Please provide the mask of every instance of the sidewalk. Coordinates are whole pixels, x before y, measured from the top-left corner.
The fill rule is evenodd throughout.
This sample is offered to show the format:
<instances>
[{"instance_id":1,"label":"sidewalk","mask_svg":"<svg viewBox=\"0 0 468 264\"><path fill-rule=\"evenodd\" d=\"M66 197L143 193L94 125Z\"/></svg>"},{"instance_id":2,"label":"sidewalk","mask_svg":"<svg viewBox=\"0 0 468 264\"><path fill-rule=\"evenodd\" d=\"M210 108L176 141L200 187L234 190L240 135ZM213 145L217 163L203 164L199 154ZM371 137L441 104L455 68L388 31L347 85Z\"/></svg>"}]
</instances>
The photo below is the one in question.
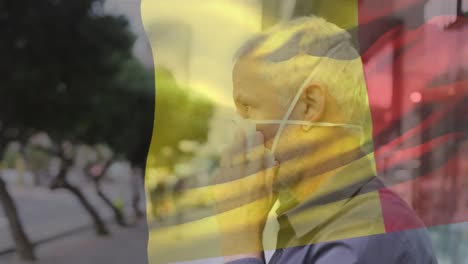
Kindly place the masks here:
<instances>
[{"instance_id":1,"label":"sidewalk","mask_svg":"<svg viewBox=\"0 0 468 264\"><path fill-rule=\"evenodd\" d=\"M136 226L125 228L119 228L114 225L110 226L112 234L108 237L97 237L92 230L87 231L71 236L40 245L37 249L36 253L39 260L34 264L100 264L104 263L119 264L148 264L147 253L147 239L148 233L145 220L141 220ZM29 264L31 263L19 260L15 254L9 254L4 256L0 256L0 263L5 264Z\"/></svg>"},{"instance_id":2,"label":"sidewalk","mask_svg":"<svg viewBox=\"0 0 468 264\"><path fill-rule=\"evenodd\" d=\"M64 190L51 191L47 189L35 188L29 188L9 187L10 192L14 200L18 210L26 232L33 243L35 243L73 233L87 231L93 231L92 221L75 197L68 192ZM97 196L92 186L82 189L86 196L104 220L113 221L113 216L111 210ZM11 251L14 247L9 228L8 223L3 215L3 211L0 209L0 254ZM108 195L113 196L112 191Z\"/></svg>"}]
</instances>

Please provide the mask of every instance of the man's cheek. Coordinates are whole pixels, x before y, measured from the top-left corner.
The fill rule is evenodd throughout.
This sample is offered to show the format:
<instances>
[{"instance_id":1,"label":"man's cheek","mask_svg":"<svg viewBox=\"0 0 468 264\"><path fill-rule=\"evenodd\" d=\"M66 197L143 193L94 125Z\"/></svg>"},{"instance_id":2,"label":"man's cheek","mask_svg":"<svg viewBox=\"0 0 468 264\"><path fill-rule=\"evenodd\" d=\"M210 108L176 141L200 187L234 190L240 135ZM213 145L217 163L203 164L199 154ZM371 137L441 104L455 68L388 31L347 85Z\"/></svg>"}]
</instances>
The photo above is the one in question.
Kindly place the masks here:
<instances>
[{"instance_id":1,"label":"man's cheek","mask_svg":"<svg viewBox=\"0 0 468 264\"><path fill-rule=\"evenodd\" d=\"M277 132L279 126L277 125L257 125L257 131L261 132L263 134L265 142L265 146L268 148L270 148Z\"/></svg>"}]
</instances>

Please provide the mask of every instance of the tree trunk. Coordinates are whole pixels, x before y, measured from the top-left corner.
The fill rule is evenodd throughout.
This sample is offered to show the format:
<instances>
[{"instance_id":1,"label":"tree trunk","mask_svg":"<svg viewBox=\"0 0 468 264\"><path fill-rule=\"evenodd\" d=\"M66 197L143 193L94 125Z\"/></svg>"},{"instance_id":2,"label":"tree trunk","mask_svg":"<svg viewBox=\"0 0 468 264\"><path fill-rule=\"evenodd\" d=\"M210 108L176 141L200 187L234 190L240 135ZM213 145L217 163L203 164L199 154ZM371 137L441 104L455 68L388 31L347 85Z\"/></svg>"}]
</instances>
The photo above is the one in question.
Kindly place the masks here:
<instances>
[{"instance_id":1,"label":"tree trunk","mask_svg":"<svg viewBox=\"0 0 468 264\"><path fill-rule=\"evenodd\" d=\"M40 171L38 170L34 170L33 172L32 170L33 180L33 186L37 187L41 185L41 178L42 176Z\"/></svg>"},{"instance_id":2,"label":"tree trunk","mask_svg":"<svg viewBox=\"0 0 468 264\"><path fill-rule=\"evenodd\" d=\"M59 186L59 187L67 190L71 192L72 194L76 196L83 207L88 213L91 217L93 221L95 229L97 235L106 235L110 234L104 222L96 210L91 204L79 188L70 184L64 178Z\"/></svg>"},{"instance_id":3,"label":"tree trunk","mask_svg":"<svg viewBox=\"0 0 468 264\"><path fill-rule=\"evenodd\" d=\"M136 218L139 219L143 217L144 215L142 211L139 206L140 200L141 200L141 196L139 192L134 192L132 196L132 205L135 215Z\"/></svg>"},{"instance_id":4,"label":"tree trunk","mask_svg":"<svg viewBox=\"0 0 468 264\"><path fill-rule=\"evenodd\" d=\"M89 214L93 221L95 229L97 235L108 235L109 232L104 222L101 217L96 210L91 204L78 187L74 186L67 181L66 177L68 169L71 165L70 161L62 158L62 164L60 170L58 174L52 182L50 186L52 190L61 188L69 191L76 196L83 207Z\"/></svg>"},{"instance_id":5,"label":"tree trunk","mask_svg":"<svg viewBox=\"0 0 468 264\"><path fill-rule=\"evenodd\" d=\"M16 207L13 200L8 192L6 185L0 174L0 202L4 210L5 215L8 220L12 237L13 237L15 244L17 253L23 260L33 261L37 259L34 253L34 248L32 244L26 234L24 230L21 222L18 215Z\"/></svg>"},{"instance_id":6,"label":"tree trunk","mask_svg":"<svg viewBox=\"0 0 468 264\"><path fill-rule=\"evenodd\" d=\"M106 196L101 187L101 181L109 168L113 162L113 160L111 159L107 161L106 162L101 172L97 175L93 175L90 170L93 164L88 164L88 165L85 169L85 173L92 177L94 181L95 189L98 195L104 202L112 211L114 215L114 218L116 222L119 226L127 226L123 212L118 208L116 207L109 197Z\"/></svg>"},{"instance_id":7,"label":"tree trunk","mask_svg":"<svg viewBox=\"0 0 468 264\"><path fill-rule=\"evenodd\" d=\"M141 173L141 169L137 167L133 168L131 173L132 173L131 177L132 185L132 205L135 216L138 219L143 218L144 214L140 208L139 206L141 199L141 195L140 190L142 183L144 186L144 173Z\"/></svg>"},{"instance_id":8,"label":"tree trunk","mask_svg":"<svg viewBox=\"0 0 468 264\"><path fill-rule=\"evenodd\" d=\"M124 215L123 214L121 210L114 205L112 201L108 198L102 190L101 188L100 181L99 179L98 179L94 181L94 182L97 194L104 202L113 212L115 221L119 226L123 226L123 227L127 226Z\"/></svg>"}]
</instances>

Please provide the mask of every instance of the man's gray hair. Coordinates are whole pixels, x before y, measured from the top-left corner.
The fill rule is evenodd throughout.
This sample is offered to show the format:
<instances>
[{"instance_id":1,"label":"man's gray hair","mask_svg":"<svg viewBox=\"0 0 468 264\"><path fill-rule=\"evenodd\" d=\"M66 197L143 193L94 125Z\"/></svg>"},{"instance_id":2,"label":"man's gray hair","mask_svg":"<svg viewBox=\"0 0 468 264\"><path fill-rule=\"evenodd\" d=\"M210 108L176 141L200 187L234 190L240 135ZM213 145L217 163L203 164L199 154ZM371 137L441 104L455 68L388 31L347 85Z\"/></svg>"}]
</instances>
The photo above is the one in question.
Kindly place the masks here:
<instances>
[{"instance_id":1,"label":"man's gray hair","mask_svg":"<svg viewBox=\"0 0 468 264\"><path fill-rule=\"evenodd\" d=\"M239 49L234 58L234 62L246 58L258 61L261 66L261 75L279 89L288 89L295 94L301 83L305 81L308 77L312 75L312 82L317 82L324 86L329 94L336 99L339 106L343 108L343 113L349 123L360 125L370 125L370 115L362 65L359 54L353 46L350 34L344 30L320 17L311 16L298 18L276 26L265 32L260 34L249 40Z\"/></svg>"},{"instance_id":2,"label":"man's gray hair","mask_svg":"<svg viewBox=\"0 0 468 264\"><path fill-rule=\"evenodd\" d=\"M359 55L354 48L352 44L352 37L347 31L339 29L338 27L326 21L322 18L312 16L298 18L282 24L280 24L265 32L255 36L245 42L243 46L238 49L233 58L234 63L239 59L250 55L266 41L270 36L276 32L293 27L303 26L291 36L278 48L270 52L259 57L262 61L275 62L285 61L301 53L317 57L327 57L339 60L347 60L356 59ZM331 27L335 27L332 34L317 34L317 31L310 31L316 28L311 28L306 25L311 23L318 23L327 24ZM318 36L311 38L305 35L311 35L311 33ZM305 39L310 40L305 43Z\"/></svg>"}]
</instances>

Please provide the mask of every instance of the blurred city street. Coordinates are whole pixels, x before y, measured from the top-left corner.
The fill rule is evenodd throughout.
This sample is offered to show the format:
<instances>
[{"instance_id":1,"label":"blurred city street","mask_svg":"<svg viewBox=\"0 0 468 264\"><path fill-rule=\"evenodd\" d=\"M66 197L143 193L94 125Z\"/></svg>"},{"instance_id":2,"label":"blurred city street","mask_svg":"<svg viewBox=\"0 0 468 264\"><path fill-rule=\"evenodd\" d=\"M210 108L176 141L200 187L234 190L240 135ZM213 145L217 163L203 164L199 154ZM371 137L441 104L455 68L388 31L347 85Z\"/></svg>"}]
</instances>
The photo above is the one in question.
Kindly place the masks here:
<instances>
[{"instance_id":1,"label":"blurred city street","mask_svg":"<svg viewBox=\"0 0 468 264\"><path fill-rule=\"evenodd\" d=\"M143 264L148 263L146 251L147 235L146 222L142 220L134 227L122 229L123 228L111 228L112 236L108 237L97 237L91 229L76 235L60 239L41 245L37 248L37 253L39 260L36 264L60 264L64 263L71 264L99 264L103 263L122 264L134 263L135 264ZM0 258L0 264L16 264L31 263L19 260L16 255L10 254Z\"/></svg>"},{"instance_id":2,"label":"blurred city street","mask_svg":"<svg viewBox=\"0 0 468 264\"><path fill-rule=\"evenodd\" d=\"M339 263L358 258L360 263L415 263L468 264L468 109L468 0L389 0L385 1L295 0L215 0L200 1L112 0L37 1L5 0L0 2L0 69L4 75L0 79L0 264L99 264L223 264L225 255L265 251L266 260L279 250L277 264L322 263L322 257L336 256L323 263ZM348 244L350 253L343 251L350 239L372 237Z\"/></svg>"},{"instance_id":3,"label":"blurred city street","mask_svg":"<svg viewBox=\"0 0 468 264\"><path fill-rule=\"evenodd\" d=\"M89 235L96 236L93 232L93 228L91 220L89 216L75 198L68 192L63 190L51 191L42 187L27 187L11 186L10 189L18 209L21 218L26 229L33 243L57 243L51 240L72 236L78 236L83 238L84 232ZM112 213L96 194L93 186L89 185L82 190L96 208L98 212L105 221L109 223L114 222ZM8 222L1 211L0 214L0 257L0 261L2 258L2 254L11 252L14 248L14 244L11 238ZM138 231L133 232L130 226L128 233L137 236L137 233L141 233L143 243L145 244L141 247L145 249L144 255L146 255L146 222L144 218L140 220ZM111 184L107 190L115 192L107 192L115 197L117 188L113 188ZM128 212L127 215L131 216L133 212ZM129 221L133 217L127 217ZM144 208L143 202L140 206ZM141 230L144 225L145 230ZM114 232L110 233L113 237ZM94 242L99 243L91 239Z\"/></svg>"}]
</instances>

